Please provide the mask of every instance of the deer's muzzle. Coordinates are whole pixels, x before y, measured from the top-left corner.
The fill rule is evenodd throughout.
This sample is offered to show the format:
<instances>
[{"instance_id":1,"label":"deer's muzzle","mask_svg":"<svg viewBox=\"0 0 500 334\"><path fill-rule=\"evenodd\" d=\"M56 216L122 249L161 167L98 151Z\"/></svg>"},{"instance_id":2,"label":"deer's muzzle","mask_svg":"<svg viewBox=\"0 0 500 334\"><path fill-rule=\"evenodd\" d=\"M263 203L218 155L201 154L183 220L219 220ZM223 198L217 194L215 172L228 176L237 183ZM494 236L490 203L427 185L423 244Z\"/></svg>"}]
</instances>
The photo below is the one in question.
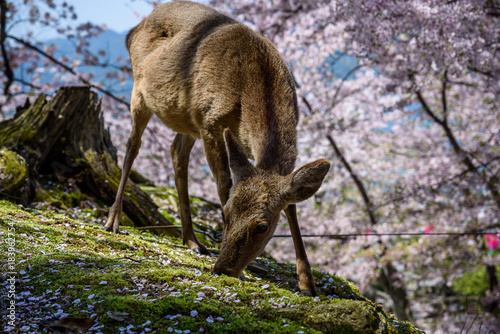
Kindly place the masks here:
<instances>
[{"instance_id":1,"label":"deer's muzzle","mask_svg":"<svg viewBox=\"0 0 500 334\"><path fill-rule=\"evenodd\" d=\"M213 274L221 275L222 274L229 276L238 278L243 275L241 270L236 270L232 268L226 268L217 261L215 265L214 266L213 271L212 269Z\"/></svg>"}]
</instances>

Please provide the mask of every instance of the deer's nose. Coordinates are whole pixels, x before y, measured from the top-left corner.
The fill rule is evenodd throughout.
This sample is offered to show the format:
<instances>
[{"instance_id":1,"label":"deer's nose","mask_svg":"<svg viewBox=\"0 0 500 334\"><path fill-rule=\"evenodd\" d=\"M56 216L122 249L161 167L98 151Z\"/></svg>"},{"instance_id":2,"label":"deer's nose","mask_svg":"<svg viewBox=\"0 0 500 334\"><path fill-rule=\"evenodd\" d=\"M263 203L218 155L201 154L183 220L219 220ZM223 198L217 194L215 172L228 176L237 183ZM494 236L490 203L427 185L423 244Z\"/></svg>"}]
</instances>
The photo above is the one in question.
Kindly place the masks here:
<instances>
[{"instance_id":1,"label":"deer's nose","mask_svg":"<svg viewBox=\"0 0 500 334\"><path fill-rule=\"evenodd\" d=\"M223 268L222 266L218 266L217 263L212 270L213 274L221 275L222 274L229 276L238 278L239 276L239 274L234 270L230 268Z\"/></svg>"}]
</instances>

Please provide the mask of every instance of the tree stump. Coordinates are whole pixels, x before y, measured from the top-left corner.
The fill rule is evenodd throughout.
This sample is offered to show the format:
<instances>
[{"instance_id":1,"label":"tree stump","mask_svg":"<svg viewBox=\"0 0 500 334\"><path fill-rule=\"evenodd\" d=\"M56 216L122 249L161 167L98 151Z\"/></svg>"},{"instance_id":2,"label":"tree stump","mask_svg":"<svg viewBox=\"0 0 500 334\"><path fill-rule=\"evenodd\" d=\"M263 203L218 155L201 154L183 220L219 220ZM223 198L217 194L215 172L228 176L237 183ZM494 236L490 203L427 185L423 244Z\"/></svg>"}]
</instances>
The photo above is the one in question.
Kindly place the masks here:
<instances>
[{"instance_id":1,"label":"tree stump","mask_svg":"<svg viewBox=\"0 0 500 334\"><path fill-rule=\"evenodd\" d=\"M13 118L0 123L0 147L14 152L24 158L28 167L27 173L28 185L25 196L29 202L35 198L38 192L44 192L39 182L39 175L54 174L60 180L72 179L83 193L103 202L107 205L113 205L122 170L117 165L116 151L111 142L109 132L104 128L100 102L96 93L87 86L81 87L65 87L60 89L49 102L47 96L42 94L31 104L27 104L18 110ZM148 195L129 179L127 184L123 206L123 211L137 227L156 225L161 226L172 225L167 219L159 213L157 206ZM158 229L163 233L176 236L181 235L177 229Z\"/></svg>"}]
</instances>

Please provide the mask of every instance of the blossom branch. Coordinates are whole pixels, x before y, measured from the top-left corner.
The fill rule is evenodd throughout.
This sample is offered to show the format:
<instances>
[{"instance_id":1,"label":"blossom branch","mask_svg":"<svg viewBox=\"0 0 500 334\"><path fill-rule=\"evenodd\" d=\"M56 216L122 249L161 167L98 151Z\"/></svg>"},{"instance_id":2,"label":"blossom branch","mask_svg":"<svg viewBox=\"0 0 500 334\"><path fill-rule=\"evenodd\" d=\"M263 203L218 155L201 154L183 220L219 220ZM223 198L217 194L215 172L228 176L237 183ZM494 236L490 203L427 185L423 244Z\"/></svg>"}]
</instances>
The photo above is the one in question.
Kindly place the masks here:
<instances>
[{"instance_id":1,"label":"blossom branch","mask_svg":"<svg viewBox=\"0 0 500 334\"><path fill-rule=\"evenodd\" d=\"M382 287L391 297L395 305L397 305L396 310L400 319L408 321L412 319L412 315L409 306L409 301L405 285L403 276L396 270L391 262L388 262L380 268L380 274L377 279L377 280ZM332 147L353 180L362 196L372 226L377 225L377 220L374 213L373 205L365 187L348 162L342 153L331 135L326 135ZM381 258L387 251L387 245L385 244L379 238L378 242L382 247Z\"/></svg>"},{"instance_id":2,"label":"blossom branch","mask_svg":"<svg viewBox=\"0 0 500 334\"><path fill-rule=\"evenodd\" d=\"M478 174L482 177L496 204L500 209L500 192L498 188L498 175L493 175L492 177L488 177L483 173L479 172L478 167L474 164L469 155L458 143L445 118L442 120L439 119L430 108L419 90L416 93L418 99L422 106L424 111L437 123L441 126L445 133L455 153L461 160L464 164L470 171ZM443 102L443 106L447 106L445 102Z\"/></svg>"},{"instance_id":3,"label":"blossom branch","mask_svg":"<svg viewBox=\"0 0 500 334\"><path fill-rule=\"evenodd\" d=\"M491 192L493 199L498 207L500 208L500 193L498 189L498 177L496 176L488 178L484 173L480 173L477 168L469 157L459 144L448 125L446 114L447 113L446 94L446 72L443 80L442 93L443 116L443 120L440 120L434 113L426 102L420 91L416 91L417 98L422 105L425 112L437 123L442 127L456 155L460 157L462 161L471 172L479 174L482 176L486 184L487 189ZM491 292L498 287L498 279L496 273L496 271L491 269L492 265L485 265L488 276L489 283Z\"/></svg>"}]
</instances>

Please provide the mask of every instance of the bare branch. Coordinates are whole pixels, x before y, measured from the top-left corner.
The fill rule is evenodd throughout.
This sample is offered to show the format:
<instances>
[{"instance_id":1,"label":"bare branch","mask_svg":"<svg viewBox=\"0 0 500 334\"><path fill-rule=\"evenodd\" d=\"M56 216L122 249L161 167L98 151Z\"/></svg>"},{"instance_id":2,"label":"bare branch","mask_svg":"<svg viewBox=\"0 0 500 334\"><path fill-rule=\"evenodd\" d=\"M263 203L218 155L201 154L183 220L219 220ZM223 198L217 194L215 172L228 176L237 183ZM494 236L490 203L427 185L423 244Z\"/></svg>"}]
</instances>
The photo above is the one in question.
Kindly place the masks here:
<instances>
[{"instance_id":1,"label":"bare branch","mask_svg":"<svg viewBox=\"0 0 500 334\"><path fill-rule=\"evenodd\" d=\"M430 108L423 96L419 90L416 91L417 98L421 104L424 111L437 123L441 125L442 125L444 121L438 118L438 116L434 114L434 113Z\"/></svg>"},{"instance_id":2,"label":"bare branch","mask_svg":"<svg viewBox=\"0 0 500 334\"><path fill-rule=\"evenodd\" d=\"M4 63L4 73L7 79L4 86L3 94L10 100L11 95L9 91L14 79L13 73L7 53L5 45L5 41L7 37L6 30L6 17L8 9L7 4L5 0L0 0L0 7L1 11L0 16L0 43L1 51Z\"/></svg>"},{"instance_id":3,"label":"bare branch","mask_svg":"<svg viewBox=\"0 0 500 334\"><path fill-rule=\"evenodd\" d=\"M447 89L447 69L446 69L443 75L442 83L441 96L442 108L443 118L443 122L446 123L447 123L448 110L447 101L447 97L446 93Z\"/></svg>"},{"instance_id":4,"label":"bare branch","mask_svg":"<svg viewBox=\"0 0 500 334\"><path fill-rule=\"evenodd\" d=\"M76 76L79 81L94 88L107 96L120 103L130 108L130 104L126 101L116 96L111 92L96 85L90 81L86 79L81 76L69 66L56 59L52 56L39 48L21 39L14 36L8 35L6 36L12 39L21 44L35 51L41 55L45 57L55 64L62 68L68 72Z\"/></svg>"},{"instance_id":5,"label":"bare branch","mask_svg":"<svg viewBox=\"0 0 500 334\"><path fill-rule=\"evenodd\" d=\"M483 75L489 78L493 79L495 76L497 74L492 71L488 71L482 70L476 67L469 66L468 69L476 73L482 74Z\"/></svg>"},{"instance_id":6,"label":"bare branch","mask_svg":"<svg viewBox=\"0 0 500 334\"><path fill-rule=\"evenodd\" d=\"M39 86L35 85L32 83L26 81L22 79L14 78L14 81L26 86L30 87L30 88L39 90L42 88Z\"/></svg>"},{"instance_id":7,"label":"bare branch","mask_svg":"<svg viewBox=\"0 0 500 334\"><path fill-rule=\"evenodd\" d=\"M500 192L498 188L498 176L493 175L493 176L488 178L486 174L479 171L478 166L475 165L472 160L469 153L462 149L449 126L446 119L440 120L430 108L423 97L420 91L417 91L416 94L419 101L422 105L424 111L437 123L442 127L454 152L468 169L468 170L481 176L487 188L491 193L496 204L500 209ZM446 106L446 101L442 101L444 109ZM447 86L443 86L444 91Z\"/></svg>"},{"instance_id":8,"label":"bare branch","mask_svg":"<svg viewBox=\"0 0 500 334\"><path fill-rule=\"evenodd\" d=\"M346 168L357 187L362 196L370 221L373 226L377 224L377 221L374 214L373 205L363 184L351 167L349 163L345 158L334 140L331 135L327 135L327 138L332 146L332 147L344 166Z\"/></svg>"},{"instance_id":9,"label":"bare branch","mask_svg":"<svg viewBox=\"0 0 500 334\"><path fill-rule=\"evenodd\" d=\"M337 88L335 93L332 99L334 106L336 101L336 100L339 93L342 87L344 82L353 74L358 70L363 67L362 65L358 65L350 69L342 79L342 80L340 84Z\"/></svg>"},{"instance_id":10,"label":"bare branch","mask_svg":"<svg viewBox=\"0 0 500 334\"><path fill-rule=\"evenodd\" d=\"M302 96L302 100L307 107L310 113L312 113L313 110L311 105L308 100L307 100L305 96Z\"/></svg>"}]
</instances>

